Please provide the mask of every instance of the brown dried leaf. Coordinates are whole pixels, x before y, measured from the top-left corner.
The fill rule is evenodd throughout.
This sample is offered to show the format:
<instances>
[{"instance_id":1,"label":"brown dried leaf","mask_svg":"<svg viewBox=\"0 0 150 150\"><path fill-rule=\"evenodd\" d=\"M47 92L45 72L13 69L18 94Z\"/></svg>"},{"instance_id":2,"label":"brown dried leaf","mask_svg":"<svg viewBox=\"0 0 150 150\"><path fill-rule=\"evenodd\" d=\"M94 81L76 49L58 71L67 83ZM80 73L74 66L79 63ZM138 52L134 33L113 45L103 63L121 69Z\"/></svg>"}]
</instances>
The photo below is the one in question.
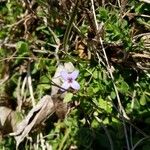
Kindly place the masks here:
<instances>
[{"instance_id":1,"label":"brown dried leaf","mask_svg":"<svg viewBox=\"0 0 150 150\"><path fill-rule=\"evenodd\" d=\"M15 112L11 109L7 107L3 106L0 106L0 131L2 134L3 135L7 134L14 131L16 126L16 119Z\"/></svg>"},{"instance_id":2,"label":"brown dried leaf","mask_svg":"<svg viewBox=\"0 0 150 150\"><path fill-rule=\"evenodd\" d=\"M47 95L45 96L40 100L36 106L31 109L31 110L25 118L25 119L20 122L17 126L17 128L16 132L10 134L11 136L15 136L16 144L17 142L16 146L18 149L19 144L24 140L32 129L43 122L44 121L51 115L54 113L54 106L53 102L51 98L51 96Z\"/></svg>"},{"instance_id":3,"label":"brown dried leaf","mask_svg":"<svg viewBox=\"0 0 150 150\"><path fill-rule=\"evenodd\" d=\"M73 72L75 69L74 65L70 62L66 63L64 63L64 69L65 69L69 72Z\"/></svg>"},{"instance_id":4,"label":"brown dried leaf","mask_svg":"<svg viewBox=\"0 0 150 150\"><path fill-rule=\"evenodd\" d=\"M51 91L51 96L52 96L58 93L59 87L58 86L61 86L61 82L60 73L64 68L65 67L61 64L59 65L58 66L55 73L53 79L52 77L52 82L56 84L57 85L59 85L57 86L53 85L55 86L52 86Z\"/></svg>"}]
</instances>

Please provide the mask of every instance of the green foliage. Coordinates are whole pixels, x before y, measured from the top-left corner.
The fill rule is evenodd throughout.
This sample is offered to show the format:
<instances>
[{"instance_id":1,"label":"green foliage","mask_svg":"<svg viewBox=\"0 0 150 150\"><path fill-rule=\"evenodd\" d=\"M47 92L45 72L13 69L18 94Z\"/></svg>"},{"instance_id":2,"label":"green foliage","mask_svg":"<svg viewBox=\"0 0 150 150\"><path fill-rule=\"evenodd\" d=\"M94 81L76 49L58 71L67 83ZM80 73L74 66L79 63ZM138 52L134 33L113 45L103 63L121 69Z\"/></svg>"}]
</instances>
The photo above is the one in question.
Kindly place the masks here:
<instances>
[{"instance_id":1,"label":"green foliage","mask_svg":"<svg viewBox=\"0 0 150 150\"><path fill-rule=\"evenodd\" d=\"M113 10L115 9L111 10L111 11L106 8L101 7L100 6L99 11L98 17L99 21L103 21L105 25L105 32L106 30L105 35L106 36L105 38L106 42L111 43L111 42L115 42L117 44L121 42L123 42L124 46L126 49L130 49L132 45L131 37L130 36L130 32L132 31L130 31L128 22L124 19L122 19L119 15L118 16L119 12L118 10Z\"/></svg>"},{"instance_id":2,"label":"green foliage","mask_svg":"<svg viewBox=\"0 0 150 150\"><path fill-rule=\"evenodd\" d=\"M19 52L17 53L21 56L24 56L28 54L29 53L28 44L26 42L20 41L16 43L16 50Z\"/></svg>"},{"instance_id":3,"label":"green foliage","mask_svg":"<svg viewBox=\"0 0 150 150\"><path fill-rule=\"evenodd\" d=\"M127 149L127 139L131 150L139 140L140 142L136 149L139 150L146 150L150 149L149 141L150 129L150 108L150 96L149 51L148 38L144 33L149 33L150 27L149 13L150 5L145 3L134 0L129 1L123 6L119 7L119 1L102 4L95 2L96 21L91 8L84 0L83 4L79 3L74 13L75 17L71 19L73 7L75 6L74 1L70 5L70 1L59 3L52 1L44 0L36 0L30 6L25 2L17 0L11 0L0 2L0 84L5 89L2 91L9 91L11 99L17 101L21 99L23 103L22 104L21 112L16 112L22 117L26 116L32 107L31 104L31 86L33 91L33 95L36 102L46 94L50 95L53 84L52 79L59 64L71 61L79 71L79 75L77 79L80 85L80 91L75 91L69 90L62 101L67 104L68 111L65 118L57 118L57 113L51 117L37 129L33 130L29 138L22 143L23 149L34 149L36 144L37 148L42 150L42 144L48 144L52 146L54 150L80 149L87 150L105 149L108 150L112 149L116 150ZM0 149L15 149L15 145L14 138L8 136L0 141ZM130 119L128 120L122 116L119 99L124 110ZM69 23L72 27L69 35L65 32ZM90 52L90 59L82 58L81 55L89 55ZM95 20L98 24L99 28L103 22L102 28L97 30ZM103 46L107 56L107 60L102 50ZM68 39L64 42L64 35L68 35ZM31 77L31 85L29 85L28 77ZM99 40L101 37L103 44ZM59 91L58 96L62 92ZM17 111L16 107L13 111ZM44 141L41 145L40 141ZM3 94L1 89L0 94Z\"/></svg>"},{"instance_id":4,"label":"green foliage","mask_svg":"<svg viewBox=\"0 0 150 150\"><path fill-rule=\"evenodd\" d=\"M71 93L67 93L64 98L63 102L66 103L71 101L73 96L73 94Z\"/></svg>"}]
</instances>

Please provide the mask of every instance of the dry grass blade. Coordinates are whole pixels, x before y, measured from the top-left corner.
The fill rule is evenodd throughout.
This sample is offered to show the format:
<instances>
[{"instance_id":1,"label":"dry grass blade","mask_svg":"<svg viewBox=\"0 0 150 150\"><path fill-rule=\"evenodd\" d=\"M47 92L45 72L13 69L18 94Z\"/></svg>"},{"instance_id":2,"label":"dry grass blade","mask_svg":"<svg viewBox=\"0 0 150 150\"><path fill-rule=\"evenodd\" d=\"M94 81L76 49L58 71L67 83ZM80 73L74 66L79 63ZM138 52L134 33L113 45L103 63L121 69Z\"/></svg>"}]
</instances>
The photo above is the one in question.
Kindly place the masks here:
<instances>
[{"instance_id":1,"label":"dry grass blade","mask_svg":"<svg viewBox=\"0 0 150 150\"><path fill-rule=\"evenodd\" d=\"M139 1L144 2L150 4L150 0L141 0Z\"/></svg>"}]
</instances>

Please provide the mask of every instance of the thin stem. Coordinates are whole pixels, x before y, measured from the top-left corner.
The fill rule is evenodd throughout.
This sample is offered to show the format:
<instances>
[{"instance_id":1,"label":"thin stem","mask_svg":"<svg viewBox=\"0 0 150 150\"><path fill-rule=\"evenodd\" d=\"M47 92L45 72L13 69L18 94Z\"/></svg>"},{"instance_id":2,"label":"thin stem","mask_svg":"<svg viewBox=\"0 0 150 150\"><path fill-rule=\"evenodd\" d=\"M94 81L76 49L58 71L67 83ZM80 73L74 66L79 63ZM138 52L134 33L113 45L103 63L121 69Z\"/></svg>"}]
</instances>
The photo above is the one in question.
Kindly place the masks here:
<instances>
[{"instance_id":1,"label":"thin stem","mask_svg":"<svg viewBox=\"0 0 150 150\"><path fill-rule=\"evenodd\" d=\"M122 117L121 117L123 122L124 132L126 140L127 148L129 150L130 150L129 142L128 137L126 126L124 118L125 117L126 119L130 119L129 118L126 113L121 103L120 96L119 98L119 93L116 86L114 82L114 78L113 74L111 70L111 67L110 67L108 59L106 53L105 49L103 45L103 42L101 37L99 37L99 40L102 47L102 52L103 50L104 57L106 61L107 67L107 69L111 77L113 84L115 92L117 97L119 107L119 111L121 115L122 113L124 117ZM98 25L96 17L94 5L94 1L92 0L91 1L92 5L92 9L94 18L95 25L96 27L97 32L98 30Z\"/></svg>"},{"instance_id":2,"label":"thin stem","mask_svg":"<svg viewBox=\"0 0 150 150\"><path fill-rule=\"evenodd\" d=\"M64 35L63 44L64 51L67 52L67 45L69 37L73 24L75 17L77 12L78 0L76 0L76 1L73 11L71 15L71 18L70 19L67 27Z\"/></svg>"},{"instance_id":3,"label":"thin stem","mask_svg":"<svg viewBox=\"0 0 150 150\"><path fill-rule=\"evenodd\" d=\"M134 145L134 147L130 150L136 150L134 149L138 147L137 146L143 142L145 140L150 138L150 137L145 137L141 139Z\"/></svg>"},{"instance_id":4,"label":"thin stem","mask_svg":"<svg viewBox=\"0 0 150 150\"><path fill-rule=\"evenodd\" d=\"M107 69L112 79L113 84L114 88L114 89L116 93L117 98L120 110L120 113L123 113L123 116L128 119L129 119L129 118L126 113L121 103L121 102L117 88L114 82L114 78L112 73L111 68L109 64L108 58L107 57L106 52L104 48L102 39L103 38L99 37L99 40L102 47L102 52L103 50L104 57L106 61L107 67ZM92 9L94 18L95 25L96 27L97 32L98 30L98 23L97 23L95 11L94 4L93 0L91 0L92 5Z\"/></svg>"},{"instance_id":5,"label":"thin stem","mask_svg":"<svg viewBox=\"0 0 150 150\"><path fill-rule=\"evenodd\" d=\"M62 150L65 142L66 142L67 139L71 131L71 127L68 128L70 129L66 129L65 135L62 140L59 146L58 150Z\"/></svg>"},{"instance_id":6,"label":"thin stem","mask_svg":"<svg viewBox=\"0 0 150 150\"><path fill-rule=\"evenodd\" d=\"M29 63L27 75L28 86L30 94L33 107L35 106L35 101L33 91L32 80L30 70L30 61Z\"/></svg>"}]
</instances>

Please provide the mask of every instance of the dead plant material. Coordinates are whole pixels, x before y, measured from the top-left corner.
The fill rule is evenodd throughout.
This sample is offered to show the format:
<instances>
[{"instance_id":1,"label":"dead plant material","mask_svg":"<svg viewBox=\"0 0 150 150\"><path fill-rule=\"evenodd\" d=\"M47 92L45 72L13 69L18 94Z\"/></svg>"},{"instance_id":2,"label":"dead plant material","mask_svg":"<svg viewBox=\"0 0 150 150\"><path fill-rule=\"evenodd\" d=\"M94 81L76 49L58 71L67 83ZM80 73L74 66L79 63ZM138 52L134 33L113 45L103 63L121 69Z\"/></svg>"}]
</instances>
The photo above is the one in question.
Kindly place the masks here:
<instances>
[{"instance_id":1,"label":"dead plant material","mask_svg":"<svg viewBox=\"0 0 150 150\"><path fill-rule=\"evenodd\" d=\"M91 58L91 54L87 46L87 42L84 40L80 40L78 41L79 40L76 41L75 50L77 51L78 55L81 59L86 59L90 60Z\"/></svg>"},{"instance_id":2,"label":"dead plant material","mask_svg":"<svg viewBox=\"0 0 150 150\"><path fill-rule=\"evenodd\" d=\"M33 129L37 126L41 124L43 122L51 115L54 113L54 106L53 102L51 98L51 96L47 95L46 95L37 103L38 104L33 107L25 118L25 119L20 122L17 126L16 131L14 133L10 133L10 135L15 137L16 141L17 145L16 143L16 148L18 148L19 144L26 138L31 131Z\"/></svg>"},{"instance_id":3,"label":"dead plant material","mask_svg":"<svg viewBox=\"0 0 150 150\"><path fill-rule=\"evenodd\" d=\"M134 68L138 70L141 69L139 70L143 69L142 70L144 69L149 70L150 68L150 53L148 52L140 52L142 53L138 52L139 53L133 52L128 52L124 50L123 46L119 45L109 45L105 47L105 48L109 61L115 64L123 65L125 67L130 68Z\"/></svg>"}]
</instances>

